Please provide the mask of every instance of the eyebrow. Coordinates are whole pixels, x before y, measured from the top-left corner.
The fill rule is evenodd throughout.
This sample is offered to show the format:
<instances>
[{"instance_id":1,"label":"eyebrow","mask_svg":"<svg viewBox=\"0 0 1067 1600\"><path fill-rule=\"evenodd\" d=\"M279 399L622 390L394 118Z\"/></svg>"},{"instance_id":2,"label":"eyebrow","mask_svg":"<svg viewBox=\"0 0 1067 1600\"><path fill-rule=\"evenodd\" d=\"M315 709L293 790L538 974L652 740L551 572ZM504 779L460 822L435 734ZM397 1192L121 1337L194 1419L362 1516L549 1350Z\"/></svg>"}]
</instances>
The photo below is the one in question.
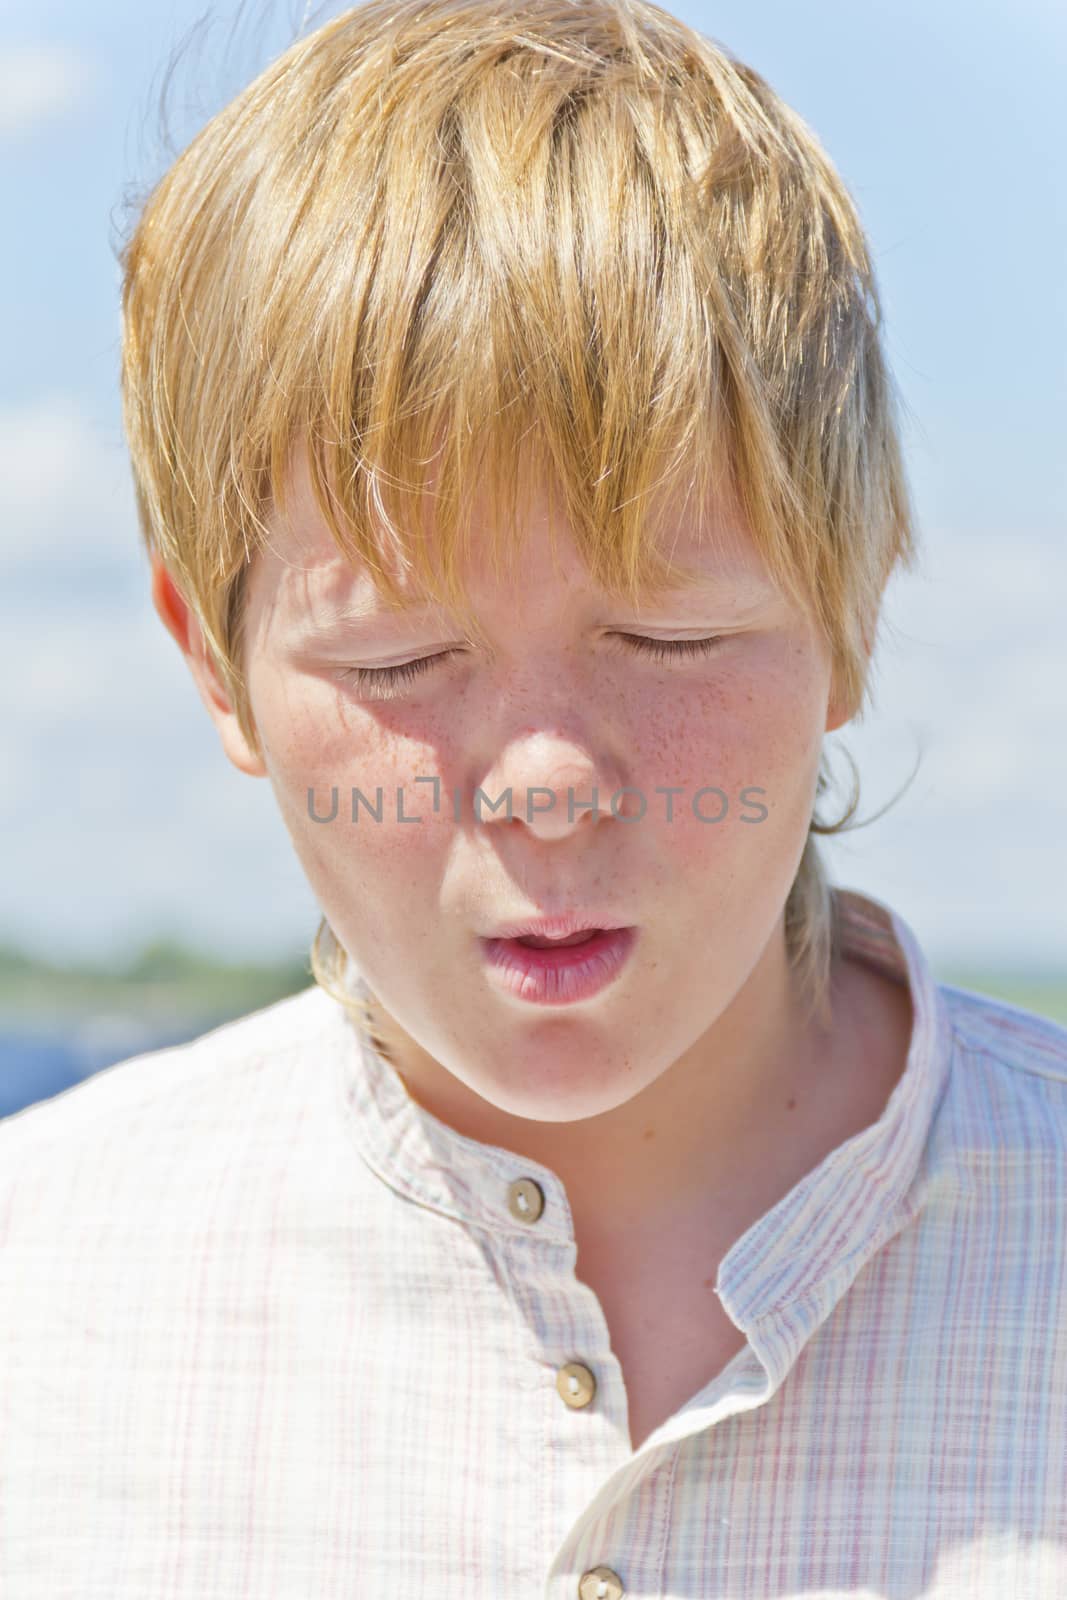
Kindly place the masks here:
<instances>
[{"instance_id":1,"label":"eyebrow","mask_svg":"<svg viewBox=\"0 0 1067 1600\"><path fill-rule=\"evenodd\" d=\"M689 576L680 576L676 582L667 583L652 601L709 588L725 598L743 603L761 602L777 592L768 578L746 571L721 573L697 569ZM449 616L448 607L433 601L413 601L398 609L376 606L376 594L369 594L359 601L326 605L308 620L313 627L326 629L352 622L387 620L421 619L432 615Z\"/></svg>"},{"instance_id":2,"label":"eyebrow","mask_svg":"<svg viewBox=\"0 0 1067 1600\"><path fill-rule=\"evenodd\" d=\"M776 592L775 587L770 578L747 570L727 572L705 571L698 566L664 586L662 593L671 595L708 588L743 601L761 600Z\"/></svg>"},{"instance_id":3,"label":"eyebrow","mask_svg":"<svg viewBox=\"0 0 1067 1600\"><path fill-rule=\"evenodd\" d=\"M429 604L413 604L400 609L378 607L372 603L360 605L336 606L315 614L310 620L314 626L327 628L348 623L395 618L401 620L411 617L421 617L439 609Z\"/></svg>"}]
</instances>

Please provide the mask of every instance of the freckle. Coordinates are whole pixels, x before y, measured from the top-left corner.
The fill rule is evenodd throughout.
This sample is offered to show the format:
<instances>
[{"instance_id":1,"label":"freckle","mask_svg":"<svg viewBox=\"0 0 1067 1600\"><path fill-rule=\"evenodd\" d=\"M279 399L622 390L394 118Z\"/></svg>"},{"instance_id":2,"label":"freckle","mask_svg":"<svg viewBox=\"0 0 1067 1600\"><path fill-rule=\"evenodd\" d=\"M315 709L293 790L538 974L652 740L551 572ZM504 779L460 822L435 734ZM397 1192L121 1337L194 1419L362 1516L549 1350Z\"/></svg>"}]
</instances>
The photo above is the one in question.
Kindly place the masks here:
<instances>
[{"instance_id":1,"label":"freckle","mask_svg":"<svg viewBox=\"0 0 1067 1600\"><path fill-rule=\"evenodd\" d=\"M642 1136L646 1141L655 1137L655 1129L650 1127L645 1130Z\"/></svg>"},{"instance_id":2,"label":"freckle","mask_svg":"<svg viewBox=\"0 0 1067 1600\"><path fill-rule=\"evenodd\" d=\"M711 1277L704 1279L704 1287L708 1288L712 1288L714 1284L714 1279Z\"/></svg>"},{"instance_id":3,"label":"freckle","mask_svg":"<svg viewBox=\"0 0 1067 1600\"><path fill-rule=\"evenodd\" d=\"M795 1099L790 1098L787 1102L787 1109L795 1109L796 1103Z\"/></svg>"}]
</instances>

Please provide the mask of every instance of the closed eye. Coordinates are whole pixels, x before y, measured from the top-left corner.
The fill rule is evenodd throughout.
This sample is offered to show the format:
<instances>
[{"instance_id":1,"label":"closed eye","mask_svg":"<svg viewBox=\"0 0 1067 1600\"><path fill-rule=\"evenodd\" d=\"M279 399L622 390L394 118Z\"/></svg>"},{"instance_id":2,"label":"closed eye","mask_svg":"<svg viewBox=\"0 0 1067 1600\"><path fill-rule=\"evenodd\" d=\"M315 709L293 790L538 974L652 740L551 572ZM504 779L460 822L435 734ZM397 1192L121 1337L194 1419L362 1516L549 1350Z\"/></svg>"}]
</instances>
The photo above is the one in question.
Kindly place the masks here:
<instances>
[{"instance_id":1,"label":"closed eye","mask_svg":"<svg viewBox=\"0 0 1067 1600\"><path fill-rule=\"evenodd\" d=\"M646 637L626 634L618 634L614 637L627 641L630 648L659 660L680 657L709 654L714 648L722 642L725 636L710 636L693 640L659 640Z\"/></svg>"},{"instance_id":2,"label":"closed eye","mask_svg":"<svg viewBox=\"0 0 1067 1600\"><path fill-rule=\"evenodd\" d=\"M456 648L384 668L357 667L341 669L337 675L341 680L354 683L359 691L368 691L368 698L388 698L393 691L406 685L438 663L460 652ZM727 636L718 635L690 640L662 640L625 633L617 633L611 636L623 642L629 650L659 661L709 655Z\"/></svg>"}]
</instances>

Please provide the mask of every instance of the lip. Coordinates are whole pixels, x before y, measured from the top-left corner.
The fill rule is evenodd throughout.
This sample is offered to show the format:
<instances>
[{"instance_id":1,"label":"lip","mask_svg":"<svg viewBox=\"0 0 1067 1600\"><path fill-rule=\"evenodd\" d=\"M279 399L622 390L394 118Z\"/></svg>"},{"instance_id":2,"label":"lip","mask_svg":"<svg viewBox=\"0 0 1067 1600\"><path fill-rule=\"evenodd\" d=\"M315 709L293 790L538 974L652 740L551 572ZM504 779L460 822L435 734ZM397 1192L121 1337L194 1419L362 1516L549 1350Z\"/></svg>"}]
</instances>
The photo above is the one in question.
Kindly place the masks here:
<instances>
[{"instance_id":1,"label":"lip","mask_svg":"<svg viewBox=\"0 0 1067 1600\"><path fill-rule=\"evenodd\" d=\"M505 993L532 1004L559 1006L590 999L599 994L617 978L626 964L637 941L637 927L616 927L595 933L592 939L583 944L556 948L539 948L524 946L514 937L489 937L481 939L489 979ZM570 931L583 931L579 926ZM540 927L530 931L541 933Z\"/></svg>"},{"instance_id":2,"label":"lip","mask_svg":"<svg viewBox=\"0 0 1067 1600\"><path fill-rule=\"evenodd\" d=\"M616 931L625 925L616 924L611 916L599 917L594 914L582 914L529 919L504 924L481 937L489 939L509 939L528 935L552 938L566 938L577 933L595 930Z\"/></svg>"}]
</instances>

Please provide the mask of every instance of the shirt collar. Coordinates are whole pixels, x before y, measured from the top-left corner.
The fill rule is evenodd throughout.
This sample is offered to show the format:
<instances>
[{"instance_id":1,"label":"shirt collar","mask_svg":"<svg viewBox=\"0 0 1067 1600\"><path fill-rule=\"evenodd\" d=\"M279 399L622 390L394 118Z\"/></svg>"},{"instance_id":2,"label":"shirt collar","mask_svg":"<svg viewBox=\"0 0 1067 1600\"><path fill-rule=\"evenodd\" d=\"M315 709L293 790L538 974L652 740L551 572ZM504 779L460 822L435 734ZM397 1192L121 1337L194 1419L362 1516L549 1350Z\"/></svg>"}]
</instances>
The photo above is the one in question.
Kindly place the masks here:
<instances>
[{"instance_id":1,"label":"shirt collar","mask_svg":"<svg viewBox=\"0 0 1067 1600\"><path fill-rule=\"evenodd\" d=\"M928 1191L922 1156L947 1079L951 1032L944 1000L911 927L885 904L856 891L832 887L842 947L910 987L914 1024L906 1066L879 1119L834 1149L734 1243L721 1262L715 1291L731 1320L744 1329L769 1368L784 1372L807 1337L819 1325L871 1255L919 1213ZM461 1135L413 1100L395 1068L373 1046L366 1033L337 1003L338 1061L344 1109L365 1162L397 1193L468 1226L524 1235L544 1244L573 1249L574 1235L564 1184L550 1169L507 1150ZM529 1178L541 1189L545 1205L534 1226L516 1219L508 1203L513 1184ZM350 963L345 983L356 996L367 993L362 977Z\"/></svg>"},{"instance_id":2,"label":"shirt collar","mask_svg":"<svg viewBox=\"0 0 1067 1600\"><path fill-rule=\"evenodd\" d=\"M745 1330L774 1378L784 1376L797 1352L842 1297L866 1262L919 1214L932 1196L938 1176L927 1156L932 1126L948 1082L953 1032L944 997L911 927L884 903L855 891L834 888L843 948L909 986L913 1008L913 1025L906 1065L878 1119L834 1149L736 1242L721 1262L716 1291L731 1319Z\"/></svg>"}]
</instances>

